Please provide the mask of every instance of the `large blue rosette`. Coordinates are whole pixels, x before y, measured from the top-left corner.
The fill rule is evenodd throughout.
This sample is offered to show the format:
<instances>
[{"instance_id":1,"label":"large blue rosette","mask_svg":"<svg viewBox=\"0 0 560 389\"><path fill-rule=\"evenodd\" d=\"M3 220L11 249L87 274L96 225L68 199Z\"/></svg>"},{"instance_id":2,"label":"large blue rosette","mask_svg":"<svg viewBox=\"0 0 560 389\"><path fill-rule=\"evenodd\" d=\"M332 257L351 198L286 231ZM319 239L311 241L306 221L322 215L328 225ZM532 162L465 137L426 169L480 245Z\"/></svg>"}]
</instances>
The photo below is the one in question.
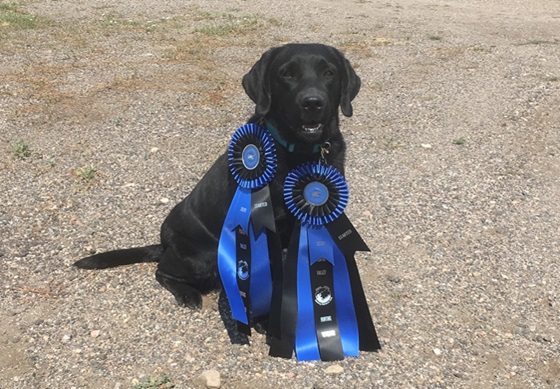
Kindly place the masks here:
<instances>
[{"instance_id":1,"label":"large blue rosette","mask_svg":"<svg viewBox=\"0 0 560 389\"><path fill-rule=\"evenodd\" d=\"M238 185L223 225L218 247L218 269L231 309L233 318L237 320L239 329L250 334L251 319L269 314L272 291L272 285L267 232L276 233L268 183L272 180L276 170L276 154L273 140L267 130L253 123L248 123L235 131L228 148L228 162L231 173Z\"/></svg>"},{"instance_id":2,"label":"large blue rosette","mask_svg":"<svg viewBox=\"0 0 560 389\"><path fill-rule=\"evenodd\" d=\"M279 307L271 316L278 319L280 326L271 343L270 355L290 358L295 350L298 360L340 360L347 356L357 356L360 350L374 351L380 348L379 343L367 304L354 258L355 251L370 251L344 213L349 197L348 186L341 173L332 166L321 163L308 163L295 169L285 178L284 197L287 208L298 220L291 238L283 271L281 301L275 301L273 305Z\"/></svg>"}]
</instances>

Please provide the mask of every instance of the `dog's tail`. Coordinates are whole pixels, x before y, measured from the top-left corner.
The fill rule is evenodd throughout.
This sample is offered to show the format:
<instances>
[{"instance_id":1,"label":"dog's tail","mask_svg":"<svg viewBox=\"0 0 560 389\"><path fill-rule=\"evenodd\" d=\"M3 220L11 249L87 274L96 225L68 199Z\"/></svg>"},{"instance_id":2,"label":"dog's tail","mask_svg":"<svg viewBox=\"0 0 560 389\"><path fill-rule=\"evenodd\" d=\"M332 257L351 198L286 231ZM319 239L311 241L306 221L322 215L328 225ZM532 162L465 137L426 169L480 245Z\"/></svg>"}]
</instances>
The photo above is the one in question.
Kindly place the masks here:
<instances>
[{"instance_id":1,"label":"dog's tail","mask_svg":"<svg viewBox=\"0 0 560 389\"><path fill-rule=\"evenodd\" d=\"M74 266L84 269L102 269L137 263L148 262L159 262L160 259L163 253L163 247L160 245L150 245L152 246L141 247L111 251L97 254L83 258L75 262Z\"/></svg>"}]
</instances>

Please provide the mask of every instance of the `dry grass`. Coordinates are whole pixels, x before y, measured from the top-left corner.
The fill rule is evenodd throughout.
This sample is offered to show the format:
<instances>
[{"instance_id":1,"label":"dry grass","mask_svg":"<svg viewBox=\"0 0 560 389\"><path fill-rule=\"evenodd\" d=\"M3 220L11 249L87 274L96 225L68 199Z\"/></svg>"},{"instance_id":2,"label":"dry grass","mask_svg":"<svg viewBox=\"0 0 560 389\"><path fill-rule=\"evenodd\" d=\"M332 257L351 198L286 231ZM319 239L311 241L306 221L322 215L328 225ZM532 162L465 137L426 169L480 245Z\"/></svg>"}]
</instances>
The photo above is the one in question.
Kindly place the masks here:
<instances>
[{"instance_id":1,"label":"dry grass","mask_svg":"<svg viewBox=\"0 0 560 389\"><path fill-rule=\"evenodd\" d=\"M49 26L51 23L49 19L24 11L17 3L0 3L0 41L2 37L7 38L7 32L14 31L35 29Z\"/></svg>"},{"instance_id":2,"label":"dry grass","mask_svg":"<svg viewBox=\"0 0 560 389\"><path fill-rule=\"evenodd\" d=\"M235 89L239 79L232 79L223 69L223 64L216 62L214 52L219 49L233 46L248 47L256 42L262 29L281 24L276 20L263 18L258 15L236 16L227 14L203 12L193 6L188 14L177 17L152 20L126 18L117 12L108 12L89 20L71 20L64 23L49 23L46 19L25 12L14 4L1 4L0 9L0 30L9 34L9 39L0 39L0 51L7 53L25 50L32 56L39 50L56 53L48 60L37 61L28 67L15 69L0 76L1 83L12 85L7 89L2 89L1 94L26 94L28 103L20 107L18 114L34 114L47 120L70 120L82 123L89 120L97 120L105 114L104 103L107 93L141 90L179 90L192 95L192 103L213 106L221 105ZM131 46L143 47L145 51L140 62L137 55L121 55L117 63L113 54L115 50L126 53ZM98 83L80 85L79 80L85 74L97 74ZM112 47L106 47L108 38L116 38L118 47L114 47L116 39L110 39Z\"/></svg>"}]
</instances>

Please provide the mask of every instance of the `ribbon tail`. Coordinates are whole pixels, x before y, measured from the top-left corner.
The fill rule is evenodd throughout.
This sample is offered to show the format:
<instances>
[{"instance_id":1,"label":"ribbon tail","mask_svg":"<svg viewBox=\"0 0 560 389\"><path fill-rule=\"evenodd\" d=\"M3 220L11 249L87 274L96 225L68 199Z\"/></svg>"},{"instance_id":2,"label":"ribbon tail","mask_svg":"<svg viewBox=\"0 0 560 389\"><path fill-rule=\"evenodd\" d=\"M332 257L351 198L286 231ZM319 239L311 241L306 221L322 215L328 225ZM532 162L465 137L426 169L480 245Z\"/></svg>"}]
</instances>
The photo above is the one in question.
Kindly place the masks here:
<instances>
[{"instance_id":1,"label":"ribbon tail","mask_svg":"<svg viewBox=\"0 0 560 389\"><path fill-rule=\"evenodd\" d=\"M250 207L250 192L242 188L238 188L234 196L226 217L221 233L218 245L218 268L224 289L228 298L233 318L245 324L248 324L248 316L237 283L237 250L236 235L238 226L246 227L249 221Z\"/></svg>"},{"instance_id":2,"label":"ribbon tail","mask_svg":"<svg viewBox=\"0 0 560 389\"><path fill-rule=\"evenodd\" d=\"M251 221L256 235L259 236L264 228L265 228L276 233L276 228L269 186L266 185L262 188L251 193Z\"/></svg>"},{"instance_id":3,"label":"ribbon tail","mask_svg":"<svg viewBox=\"0 0 560 389\"><path fill-rule=\"evenodd\" d=\"M359 341L359 349L363 351L373 351L381 349L377 334L371 316L357 266L354 256L356 251L370 251L368 247L344 213L340 217L331 223L327 224L328 231L345 258L351 286L352 298L354 305L358 325Z\"/></svg>"},{"instance_id":4,"label":"ribbon tail","mask_svg":"<svg viewBox=\"0 0 560 389\"><path fill-rule=\"evenodd\" d=\"M327 224L326 227L335 243L347 258L354 255L356 251L370 251L370 250L346 215L343 213L335 220Z\"/></svg>"},{"instance_id":5,"label":"ribbon tail","mask_svg":"<svg viewBox=\"0 0 560 389\"><path fill-rule=\"evenodd\" d=\"M297 264L297 296L298 306L296 336L296 355L299 361L320 360L319 347L317 341L316 330L315 326L310 324L315 323L314 314L313 301L314 301L311 284L310 275L309 245L308 238L308 225L302 224L300 228L299 246Z\"/></svg>"},{"instance_id":6,"label":"ribbon tail","mask_svg":"<svg viewBox=\"0 0 560 389\"><path fill-rule=\"evenodd\" d=\"M295 347L296 331L298 316L297 279L298 249L300 238L300 223L298 222L294 227L290 240L286 258L282 267L282 277L281 284L276 278L277 272L275 272L275 280L276 288L274 292L276 297L281 293L281 306L272 305L271 318L275 317L280 321L277 329L279 336L272 337L269 355L274 357L291 358ZM279 266L276 264L275 269Z\"/></svg>"},{"instance_id":7,"label":"ribbon tail","mask_svg":"<svg viewBox=\"0 0 560 389\"><path fill-rule=\"evenodd\" d=\"M338 247L334 246L334 259L335 263L334 270L334 280L336 296L336 307L338 323L341 335L342 346L345 356L359 356L359 332L351 283L346 259Z\"/></svg>"},{"instance_id":8,"label":"ribbon tail","mask_svg":"<svg viewBox=\"0 0 560 389\"><path fill-rule=\"evenodd\" d=\"M359 341L359 349L363 351L373 351L381 349L377 334L371 316L357 266L354 256L356 251L370 251L368 247L356 230L344 212L340 217L326 226L332 238L342 253L346 260L346 264L351 285L352 299L354 306L358 325Z\"/></svg>"},{"instance_id":9,"label":"ribbon tail","mask_svg":"<svg viewBox=\"0 0 560 389\"><path fill-rule=\"evenodd\" d=\"M258 235L251 226L250 228L251 248L251 267L250 282L251 312L254 318L269 314L272 296L272 285L271 268L268 248L267 235L266 233Z\"/></svg>"},{"instance_id":10,"label":"ribbon tail","mask_svg":"<svg viewBox=\"0 0 560 389\"><path fill-rule=\"evenodd\" d=\"M266 231L267 237L268 248L271 264L272 288L271 303L268 324L268 328L267 332L271 338L271 343L273 343L281 338L281 315L283 288L284 276L282 248L279 235L270 231ZM291 357L291 350L290 355L288 358Z\"/></svg>"}]
</instances>

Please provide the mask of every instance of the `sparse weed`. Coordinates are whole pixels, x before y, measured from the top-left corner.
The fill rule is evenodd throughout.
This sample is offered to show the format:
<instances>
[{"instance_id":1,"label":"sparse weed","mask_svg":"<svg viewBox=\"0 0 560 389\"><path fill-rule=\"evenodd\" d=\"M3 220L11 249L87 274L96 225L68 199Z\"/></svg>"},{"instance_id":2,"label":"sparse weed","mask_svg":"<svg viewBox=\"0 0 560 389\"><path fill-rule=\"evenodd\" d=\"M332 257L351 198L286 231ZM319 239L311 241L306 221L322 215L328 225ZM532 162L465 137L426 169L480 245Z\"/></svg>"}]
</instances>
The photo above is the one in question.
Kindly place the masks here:
<instances>
[{"instance_id":1,"label":"sparse weed","mask_svg":"<svg viewBox=\"0 0 560 389\"><path fill-rule=\"evenodd\" d=\"M157 376L149 375L142 378L141 382L130 388L133 389L171 389L175 387L170 376L169 375Z\"/></svg>"},{"instance_id":2,"label":"sparse weed","mask_svg":"<svg viewBox=\"0 0 560 389\"><path fill-rule=\"evenodd\" d=\"M46 18L31 14L21 10L15 3L0 3L0 31L12 29L13 30L22 30L39 28L48 24L48 20Z\"/></svg>"},{"instance_id":3,"label":"sparse weed","mask_svg":"<svg viewBox=\"0 0 560 389\"><path fill-rule=\"evenodd\" d=\"M521 44L522 45L534 45L553 44L557 44L560 42L557 40L547 40L537 39L533 39Z\"/></svg>"},{"instance_id":4,"label":"sparse weed","mask_svg":"<svg viewBox=\"0 0 560 389\"><path fill-rule=\"evenodd\" d=\"M20 159L25 159L31 156L32 152L29 146L27 145L23 139L20 139L13 144L12 143L12 148L17 157L22 158Z\"/></svg>"},{"instance_id":5,"label":"sparse weed","mask_svg":"<svg viewBox=\"0 0 560 389\"><path fill-rule=\"evenodd\" d=\"M240 18L227 14L223 16L225 23L199 27L195 29L195 32L205 35L212 36L225 36L229 35L240 34L257 29L265 25L258 17L246 17Z\"/></svg>"},{"instance_id":6,"label":"sparse weed","mask_svg":"<svg viewBox=\"0 0 560 389\"><path fill-rule=\"evenodd\" d=\"M140 23L125 19L121 14L114 12L110 12L103 15L99 21L101 26L107 28L113 28L125 26L136 26Z\"/></svg>"},{"instance_id":7,"label":"sparse weed","mask_svg":"<svg viewBox=\"0 0 560 389\"><path fill-rule=\"evenodd\" d=\"M86 165L77 169L76 172L79 178L86 182L89 182L94 179L97 173L97 169L94 164L89 164L91 165Z\"/></svg>"},{"instance_id":8,"label":"sparse weed","mask_svg":"<svg viewBox=\"0 0 560 389\"><path fill-rule=\"evenodd\" d=\"M237 29L237 27L231 24L221 24L223 25L207 26L201 27L196 29L195 32L201 33L206 35L215 36L223 36L227 35L231 33Z\"/></svg>"},{"instance_id":9,"label":"sparse weed","mask_svg":"<svg viewBox=\"0 0 560 389\"><path fill-rule=\"evenodd\" d=\"M466 139L462 137L456 139L454 139L453 142L455 145L462 145L466 144Z\"/></svg>"},{"instance_id":10,"label":"sparse weed","mask_svg":"<svg viewBox=\"0 0 560 389\"><path fill-rule=\"evenodd\" d=\"M386 149L395 149L400 148L405 146L405 144L403 143L401 143L392 138L389 138L385 144Z\"/></svg>"}]
</instances>

